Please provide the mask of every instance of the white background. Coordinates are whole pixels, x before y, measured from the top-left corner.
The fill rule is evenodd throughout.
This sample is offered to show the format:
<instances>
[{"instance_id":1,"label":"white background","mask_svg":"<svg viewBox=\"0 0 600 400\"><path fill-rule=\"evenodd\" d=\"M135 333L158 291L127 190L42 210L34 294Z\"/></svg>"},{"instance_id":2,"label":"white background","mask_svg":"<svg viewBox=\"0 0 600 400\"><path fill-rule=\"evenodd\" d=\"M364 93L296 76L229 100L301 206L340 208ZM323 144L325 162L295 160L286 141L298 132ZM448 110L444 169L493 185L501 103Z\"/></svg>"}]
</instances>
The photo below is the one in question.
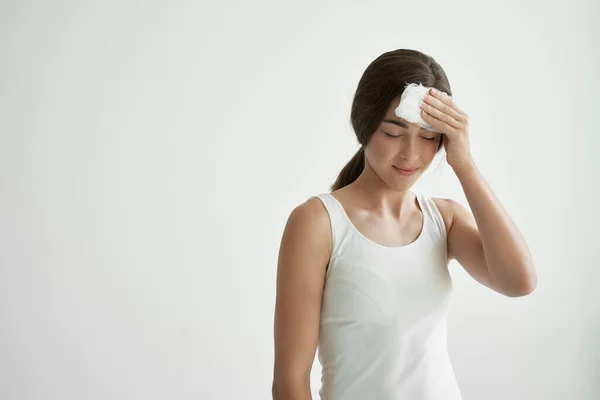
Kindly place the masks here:
<instances>
[{"instance_id":1,"label":"white background","mask_svg":"<svg viewBox=\"0 0 600 400\"><path fill-rule=\"evenodd\" d=\"M358 147L349 122L351 100L363 70L379 54L397 48L415 48L435 57L448 74L456 102L471 117L471 147L476 163L525 236L533 254L539 278L537 290L529 296L512 299L500 295L475 282L454 260L449 266L456 286L449 318L449 351L465 400L599 399L600 393L600 317L598 245L598 104L600 59L598 1L418 2L356 1L248 2L66 1L0 1L0 398L6 400L55 399L268 399L271 395L276 265L279 243L289 212L309 197L325 191ZM460 183L442 158L416 184L413 190L466 202ZM321 369L316 358L312 374L313 398L317 399Z\"/></svg>"}]
</instances>

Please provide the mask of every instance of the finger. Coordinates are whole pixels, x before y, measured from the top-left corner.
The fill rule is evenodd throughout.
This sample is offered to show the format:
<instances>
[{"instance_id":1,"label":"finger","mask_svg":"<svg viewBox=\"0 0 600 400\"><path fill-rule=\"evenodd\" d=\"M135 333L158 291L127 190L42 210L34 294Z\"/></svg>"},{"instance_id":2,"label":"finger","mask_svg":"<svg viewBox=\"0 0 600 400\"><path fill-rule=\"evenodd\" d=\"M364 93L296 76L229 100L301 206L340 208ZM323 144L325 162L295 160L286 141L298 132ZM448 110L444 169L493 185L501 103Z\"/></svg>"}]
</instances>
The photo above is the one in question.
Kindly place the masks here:
<instances>
[{"instance_id":1,"label":"finger","mask_svg":"<svg viewBox=\"0 0 600 400\"><path fill-rule=\"evenodd\" d=\"M452 136L456 131L454 127L448 124L444 121L439 119L423 110L421 113L423 120L427 122L430 125L436 128L446 134L446 136L449 132Z\"/></svg>"},{"instance_id":2,"label":"finger","mask_svg":"<svg viewBox=\"0 0 600 400\"><path fill-rule=\"evenodd\" d=\"M434 94L432 89L430 92L431 96L452 109L458 114L461 115L466 115L466 113L460 108L456 105L456 104L449 96L438 91Z\"/></svg>"},{"instance_id":3,"label":"finger","mask_svg":"<svg viewBox=\"0 0 600 400\"><path fill-rule=\"evenodd\" d=\"M427 116L433 118L437 121L441 121L442 122L449 127L457 129L461 127L461 123L453 118L453 117L443 112L438 108L436 108L426 103L423 103L422 107Z\"/></svg>"},{"instance_id":4,"label":"finger","mask_svg":"<svg viewBox=\"0 0 600 400\"><path fill-rule=\"evenodd\" d=\"M452 100L450 100L443 95L437 95L445 98L443 98L432 96L426 96L423 102L432 106L436 109L450 116L457 121L464 121L464 116L455 110L448 102Z\"/></svg>"}]
</instances>

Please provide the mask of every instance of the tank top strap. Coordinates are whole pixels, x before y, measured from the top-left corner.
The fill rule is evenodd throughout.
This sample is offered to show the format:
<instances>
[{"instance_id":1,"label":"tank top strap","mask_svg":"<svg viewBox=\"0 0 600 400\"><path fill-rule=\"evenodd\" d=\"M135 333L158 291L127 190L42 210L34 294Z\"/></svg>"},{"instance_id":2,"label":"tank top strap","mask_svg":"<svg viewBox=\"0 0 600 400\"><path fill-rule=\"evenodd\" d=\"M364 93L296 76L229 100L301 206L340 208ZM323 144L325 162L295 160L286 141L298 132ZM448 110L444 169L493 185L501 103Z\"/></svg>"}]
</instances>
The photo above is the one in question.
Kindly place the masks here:
<instances>
[{"instance_id":1,"label":"tank top strap","mask_svg":"<svg viewBox=\"0 0 600 400\"><path fill-rule=\"evenodd\" d=\"M420 193L415 193L417 197L423 213L425 219L429 221L436 235L440 238L446 239L446 230L444 221L442 216L437 206L431 197L425 195Z\"/></svg>"},{"instance_id":2,"label":"tank top strap","mask_svg":"<svg viewBox=\"0 0 600 400\"><path fill-rule=\"evenodd\" d=\"M339 253L340 247L342 242L348 233L349 229L346 220L345 212L339 202L335 199L331 193L322 193L311 197L316 197L320 199L329 215L331 226L332 241L331 262Z\"/></svg>"}]
</instances>

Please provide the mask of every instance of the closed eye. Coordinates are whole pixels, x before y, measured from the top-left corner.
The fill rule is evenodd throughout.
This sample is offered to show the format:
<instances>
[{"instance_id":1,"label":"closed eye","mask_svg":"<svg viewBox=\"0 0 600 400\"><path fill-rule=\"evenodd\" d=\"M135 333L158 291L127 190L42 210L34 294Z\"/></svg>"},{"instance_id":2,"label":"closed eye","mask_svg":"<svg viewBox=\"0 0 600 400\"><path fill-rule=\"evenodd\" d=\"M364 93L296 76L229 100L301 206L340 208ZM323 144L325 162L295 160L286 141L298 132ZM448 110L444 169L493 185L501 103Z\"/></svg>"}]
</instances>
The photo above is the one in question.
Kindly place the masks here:
<instances>
[{"instance_id":1,"label":"closed eye","mask_svg":"<svg viewBox=\"0 0 600 400\"><path fill-rule=\"evenodd\" d=\"M384 132L388 137L395 138L401 137L403 135L392 135L387 132L384 131ZM432 141L436 139L438 137L429 138L423 137L423 139L430 141Z\"/></svg>"}]
</instances>

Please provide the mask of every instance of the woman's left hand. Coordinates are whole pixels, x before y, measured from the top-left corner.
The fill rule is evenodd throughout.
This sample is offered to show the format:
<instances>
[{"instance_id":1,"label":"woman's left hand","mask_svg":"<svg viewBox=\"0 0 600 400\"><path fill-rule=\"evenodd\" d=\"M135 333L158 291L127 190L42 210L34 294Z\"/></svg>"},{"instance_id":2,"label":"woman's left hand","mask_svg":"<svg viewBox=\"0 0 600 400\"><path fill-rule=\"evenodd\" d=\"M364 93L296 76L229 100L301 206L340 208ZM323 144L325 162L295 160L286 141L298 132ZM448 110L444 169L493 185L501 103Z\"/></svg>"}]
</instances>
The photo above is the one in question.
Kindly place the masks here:
<instances>
[{"instance_id":1,"label":"woman's left hand","mask_svg":"<svg viewBox=\"0 0 600 400\"><path fill-rule=\"evenodd\" d=\"M472 162L469 141L469 131L468 118L467 114L463 111L453 102L451 98L434 89L430 89L421 106L421 113L423 120L443 133L442 139L444 147L447 153L446 158L449 165L453 168L463 164Z\"/></svg>"}]
</instances>

